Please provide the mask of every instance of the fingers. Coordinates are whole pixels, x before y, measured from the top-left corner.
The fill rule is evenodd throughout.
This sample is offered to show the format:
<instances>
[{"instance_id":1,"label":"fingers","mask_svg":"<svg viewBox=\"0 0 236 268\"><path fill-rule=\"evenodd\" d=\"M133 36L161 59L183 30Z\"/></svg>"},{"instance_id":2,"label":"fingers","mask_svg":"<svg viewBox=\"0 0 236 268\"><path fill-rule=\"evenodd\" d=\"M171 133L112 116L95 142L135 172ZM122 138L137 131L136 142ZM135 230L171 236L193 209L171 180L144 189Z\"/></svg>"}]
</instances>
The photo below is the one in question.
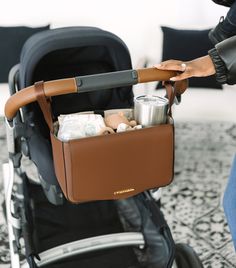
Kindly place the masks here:
<instances>
[{"instance_id":1,"label":"fingers","mask_svg":"<svg viewBox=\"0 0 236 268\"><path fill-rule=\"evenodd\" d=\"M186 65L186 64L181 61L177 60L168 60L166 61L165 61L159 64L154 66L155 67L158 69L163 70L168 70L184 72L185 71L187 66Z\"/></svg>"}]
</instances>

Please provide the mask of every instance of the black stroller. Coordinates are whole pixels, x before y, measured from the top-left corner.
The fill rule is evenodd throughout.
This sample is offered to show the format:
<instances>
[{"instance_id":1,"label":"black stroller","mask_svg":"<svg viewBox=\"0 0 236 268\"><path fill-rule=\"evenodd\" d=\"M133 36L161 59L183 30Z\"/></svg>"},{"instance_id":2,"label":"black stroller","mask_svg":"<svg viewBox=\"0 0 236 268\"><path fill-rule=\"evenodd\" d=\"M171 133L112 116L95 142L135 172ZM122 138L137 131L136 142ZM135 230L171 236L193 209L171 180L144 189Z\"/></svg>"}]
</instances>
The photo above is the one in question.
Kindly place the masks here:
<instances>
[{"instance_id":1,"label":"black stroller","mask_svg":"<svg viewBox=\"0 0 236 268\"><path fill-rule=\"evenodd\" d=\"M9 235L11 258L11 264L13 268L57 267L78 268L93 267L132 268L137 267L162 268L173 267L196 268L203 267L195 252L188 245L174 243L169 229L160 210L158 203L153 198L151 192L147 191L127 199L112 201L100 201L84 203L78 205L72 204L66 200L59 186L54 170L49 136L47 126L37 103L22 99L17 112L11 120L6 119L9 156L9 163L4 165L4 179L6 202L6 211ZM22 51L20 64L12 68L9 77L10 94L12 95L40 80L46 81L64 78L119 71L132 69L130 56L126 45L115 35L97 28L87 27L72 27L45 31L32 36L25 44ZM130 108L133 103L132 83L125 87L121 82L118 89L114 86L110 91L87 92L83 94L69 94L62 96L52 97L53 112L54 116L82 111L114 109L119 108ZM22 155L31 161L31 165L37 168L37 177L32 177L23 168ZM110 88L112 83L110 78Z\"/></svg>"}]
</instances>

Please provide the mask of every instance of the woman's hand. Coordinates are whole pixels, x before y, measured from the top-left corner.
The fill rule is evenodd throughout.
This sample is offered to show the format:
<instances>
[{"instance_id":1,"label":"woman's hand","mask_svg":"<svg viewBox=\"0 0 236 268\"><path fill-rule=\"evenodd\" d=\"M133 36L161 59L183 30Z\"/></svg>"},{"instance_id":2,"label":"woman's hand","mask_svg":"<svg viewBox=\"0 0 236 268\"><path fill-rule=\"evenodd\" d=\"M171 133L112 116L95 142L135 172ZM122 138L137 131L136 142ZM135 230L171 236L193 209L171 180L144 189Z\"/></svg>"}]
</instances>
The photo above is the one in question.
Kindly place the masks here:
<instances>
[{"instance_id":1,"label":"woman's hand","mask_svg":"<svg viewBox=\"0 0 236 268\"><path fill-rule=\"evenodd\" d=\"M169 79L172 81L178 81L192 77L204 77L209 76L215 74L215 68L210 56L205 56L193 60L185 62L177 60L168 60L161 63L155 66L158 69L162 70L166 70L179 71L180 73L176 76Z\"/></svg>"}]
</instances>

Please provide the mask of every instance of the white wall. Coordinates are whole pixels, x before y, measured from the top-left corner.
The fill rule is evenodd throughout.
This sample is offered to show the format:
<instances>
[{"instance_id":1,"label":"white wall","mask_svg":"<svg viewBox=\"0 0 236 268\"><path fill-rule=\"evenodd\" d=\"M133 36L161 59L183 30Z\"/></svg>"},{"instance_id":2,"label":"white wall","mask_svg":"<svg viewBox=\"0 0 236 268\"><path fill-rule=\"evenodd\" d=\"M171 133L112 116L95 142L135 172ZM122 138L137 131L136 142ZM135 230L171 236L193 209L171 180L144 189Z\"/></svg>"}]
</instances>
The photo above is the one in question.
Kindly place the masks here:
<instances>
[{"instance_id":1,"label":"white wall","mask_svg":"<svg viewBox=\"0 0 236 268\"><path fill-rule=\"evenodd\" d=\"M126 43L130 50L134 65L136 65L141 57L148 57L152 63L160 62L161 57L161 53L162 35L160 29L160 25L166 25L174 27L189 28L206 28L211 27L217 23L221 15L226 13L227 9L216 5L210 0L118 0L43 0L39 1L29 0L1 0L0 19L0 25L22 25L37 26L49 23L54 27L74 25L88 25L100 27L113 32L122 38Z\"/></svg>"}]
</instances>

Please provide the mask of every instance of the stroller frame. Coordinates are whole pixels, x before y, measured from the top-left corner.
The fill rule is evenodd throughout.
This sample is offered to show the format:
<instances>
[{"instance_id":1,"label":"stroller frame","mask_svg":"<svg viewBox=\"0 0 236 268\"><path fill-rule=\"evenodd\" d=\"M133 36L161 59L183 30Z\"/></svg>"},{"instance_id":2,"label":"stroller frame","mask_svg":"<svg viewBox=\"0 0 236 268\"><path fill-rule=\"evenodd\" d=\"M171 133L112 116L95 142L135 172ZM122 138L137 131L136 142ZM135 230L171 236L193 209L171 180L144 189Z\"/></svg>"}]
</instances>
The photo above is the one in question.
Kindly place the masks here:
<instances>
[{"instance_id":1,"label":"stroller frame","mask_svg":"<svg viewBox=\"0 0 236 268\"><path fill-rule=\"evenodd\" d=\"M9 162L3 165L3 175L6 211L11 259L11 264L13 268L41 267L59 260L76 255L103 249L127 246L133 246L141 248L145 248L145 240L143 234L138 232L127 232L96 236L95 237L82 239L54 247L36 255L34 251L30 246L26 247L26 256L27 260L21 260L20 254L21 244L20 240L23 232L28 239L27 233L29 227L25 218L25 211L23 189L23 181L28 179L27 175L20 169L20 164L22 153L27 155L27 145L25 148L21 135L24 130L24 122L23 113L19 107L10 121L8 116L6 119L6 124L7 140L9 156ZM170 268L189 267L187 266L182 266L182 263L191 263L192 268L202 267L195 253L188 248L184 250L189 256L188 262L182 262L183 256L179 255L179 259L173 262L174 254L174 250L172 251L170 259L166 267ZM9 87L11 96L18 92L17 78L19 74L19 65L13 67L9 75ZM91 76L77 77L77 84L81 86L81 78L83 86L85 83L84 91L87 91L95 87L93 78ZM110 87L114 77L111 73L107 73L108 76L106 80L102 74L102 76L97 89ZM141 194L148 200L153 200L150 191L146 191ZM174 248L174 244L169 230L167 227L167 232L169 235L169 242ZM137 75L132 75L133 82L129 82L131 86L137 82ZM15 182L20 179L20 183L17 191L14 190ZM114 75L121 75L125 81L121 83L127 84L127 77L118 73ZM172 72L163 74L166 78L174 76ZM160 213L160 222L163 226L164 219ZM133 70L128 70L128 72L134 73ZM151 77L149 81L155 78ZM106 81L104 86L104 81Z\"/></svg>"}]
</instances>

